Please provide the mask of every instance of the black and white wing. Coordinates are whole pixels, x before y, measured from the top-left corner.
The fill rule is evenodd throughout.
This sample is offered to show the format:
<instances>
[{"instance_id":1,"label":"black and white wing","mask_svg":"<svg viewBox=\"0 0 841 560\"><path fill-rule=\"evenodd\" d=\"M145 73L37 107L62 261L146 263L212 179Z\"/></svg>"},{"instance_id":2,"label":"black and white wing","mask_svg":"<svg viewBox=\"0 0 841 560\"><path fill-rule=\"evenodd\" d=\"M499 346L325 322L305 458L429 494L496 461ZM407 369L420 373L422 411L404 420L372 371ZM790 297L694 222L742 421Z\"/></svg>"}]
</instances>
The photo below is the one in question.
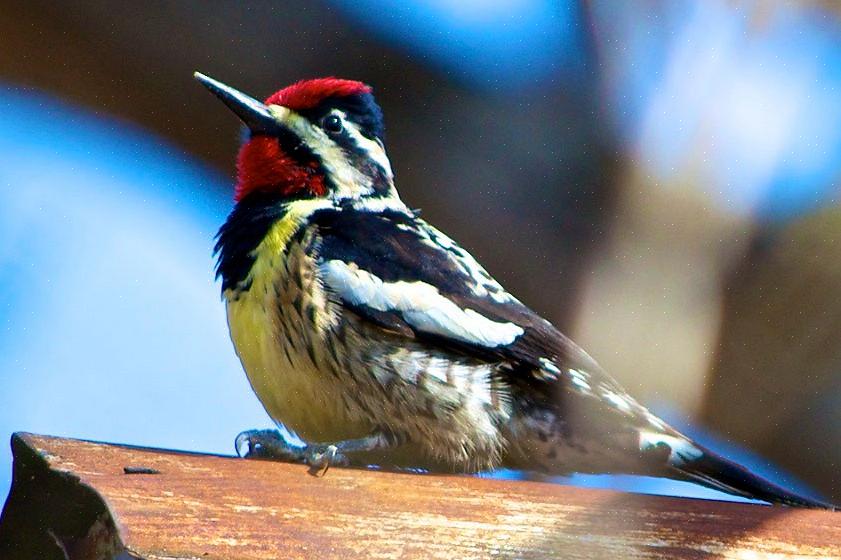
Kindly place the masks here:
<instances>
[{"instance_id":1,"label":"black and white wing","mask_svg":"<svg viewBox=\"0 0 841 560\"><path fill-rule=\"evenodd\" d=\"M508 386L532 405L562 418L572 435L602 447L617 446L624 449L655 448L675 433L635 401L580 348L548 322L503 289L465 250L439 231L412 214L398 211L372 212L345 209L342 213L328 210L315 213L309 221L318 229L318 255L321 277L328 292L347 309L385 329L500 366L497 371Z\"/></svg>"},{"instance_id":2,"label":"black and white wing","mask_svg":"<svg viewBox=\"0 0 841 560\"><path fill-rule=\"evenodd\" d=\"M318 228L320 273L327 290L345 306L364 319L387 330L440 345L478 359L505 364L509 384L528 384L528 394L551 406L568 421L578 420L571 429L581 441L590 441L620 462L625 459L639 460L637 473L693 480L716 489L773 502L814 507L832 507L789 492L682 436L631 398L584 351L545 320L504 290L468 253L449 238L411 213L396 211L369 212L349 209L342 211L317 211L310 220Z\"/></svg>"},{"instance_id":3,"label":"black and white wing","mask_svg":"<svg viewBox=\"0 0 841 560\"><path fill-rule=\"evenodd\" d=\"M342 304L364 318L387 329L454 349L476 358L497 362L506 362L516 369L559 371L563 368L581 369L600 376L598 366L586 353L549 323L502 288L468 253L449 238L414 215L399 211L369 212L358 210L346 210L341 212L321 211L311 216L311 222L318 228L320 272L327 289L340 299ZM605 382L614 383L605 375Z\"/></svg>"}]
</instances>

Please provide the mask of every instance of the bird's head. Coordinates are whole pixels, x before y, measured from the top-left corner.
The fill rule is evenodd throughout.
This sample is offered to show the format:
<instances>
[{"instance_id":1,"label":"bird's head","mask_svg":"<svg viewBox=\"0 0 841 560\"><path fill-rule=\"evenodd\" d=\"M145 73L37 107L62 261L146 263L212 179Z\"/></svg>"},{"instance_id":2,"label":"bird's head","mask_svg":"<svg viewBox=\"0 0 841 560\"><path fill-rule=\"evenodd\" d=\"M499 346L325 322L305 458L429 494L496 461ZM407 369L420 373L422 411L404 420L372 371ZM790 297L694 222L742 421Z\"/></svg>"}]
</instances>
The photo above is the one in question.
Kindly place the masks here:
<instances>
[{"instance_id":1,"label":"bird's head","mask_svg":"<svg viewBox=\"0 0 841 560\"><path fill-rule=\"evenodd\" d=\"M284 199L326 198L338 201L361 199L365 197L396 198L390 164L384 149L382 114L371 93L371 88L361 82L334 78L326 78L300 81L276 92L261 102L237 90L200 73L195 73L195 78L218 97L241 119L248 129L248 135L238 155L235 200L239 201L256 192L273 193Z\"/></svg>"}]
</instances>

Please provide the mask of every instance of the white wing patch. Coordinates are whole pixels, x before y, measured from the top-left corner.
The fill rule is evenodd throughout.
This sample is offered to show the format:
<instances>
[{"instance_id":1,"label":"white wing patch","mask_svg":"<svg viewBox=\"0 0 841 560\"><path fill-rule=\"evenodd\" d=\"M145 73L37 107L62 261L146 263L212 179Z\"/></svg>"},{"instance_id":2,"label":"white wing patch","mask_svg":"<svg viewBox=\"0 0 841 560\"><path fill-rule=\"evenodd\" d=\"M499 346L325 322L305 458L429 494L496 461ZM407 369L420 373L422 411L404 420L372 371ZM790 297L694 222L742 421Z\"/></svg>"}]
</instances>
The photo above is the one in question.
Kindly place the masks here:
<instances>
[{"instance_id":1,"label":"white wing patch","mask_svg":"<svg viewBox=\"0 0 841 560\"><path fill-rule=\"evenodd\" d=\"M404 320L417 329L427 333L439 335L482 346L493 347L510 344L525 331L515 323L494 321L471 309L463 309L441 294L435 286L424 282L384 282L379 277L359 268L356 264L332 259L319 267L326 283L345 300L354 305L366 305L379 311L399 311Z\"/></svg>"}]
</instances>

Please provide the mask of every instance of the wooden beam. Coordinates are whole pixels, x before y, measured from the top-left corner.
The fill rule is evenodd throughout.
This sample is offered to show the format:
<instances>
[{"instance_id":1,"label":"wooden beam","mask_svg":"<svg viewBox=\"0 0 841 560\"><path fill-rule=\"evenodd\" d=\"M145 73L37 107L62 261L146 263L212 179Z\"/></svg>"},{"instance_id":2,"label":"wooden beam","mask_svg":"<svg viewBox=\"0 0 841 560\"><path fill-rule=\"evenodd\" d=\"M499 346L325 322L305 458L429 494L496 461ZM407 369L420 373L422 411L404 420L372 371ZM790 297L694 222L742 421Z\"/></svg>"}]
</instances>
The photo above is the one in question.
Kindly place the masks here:
<instances>
[{"instance_id":1,"label":"wooden beam","mask_svg":"<svg viewBox=\"0 0 841 560\"><path fill-rule=\"evenodd\" d=\"M18 433L11 439L14 453L13 487L0 518L0 558L79 560L109 560L369 558L713 558L841 558L841 515L832 512L629 494L540 483L503 481L461 476L435 476L332 468L324 478L314 478L298 465L132 447Z\"/></svg>"}]
</instances>

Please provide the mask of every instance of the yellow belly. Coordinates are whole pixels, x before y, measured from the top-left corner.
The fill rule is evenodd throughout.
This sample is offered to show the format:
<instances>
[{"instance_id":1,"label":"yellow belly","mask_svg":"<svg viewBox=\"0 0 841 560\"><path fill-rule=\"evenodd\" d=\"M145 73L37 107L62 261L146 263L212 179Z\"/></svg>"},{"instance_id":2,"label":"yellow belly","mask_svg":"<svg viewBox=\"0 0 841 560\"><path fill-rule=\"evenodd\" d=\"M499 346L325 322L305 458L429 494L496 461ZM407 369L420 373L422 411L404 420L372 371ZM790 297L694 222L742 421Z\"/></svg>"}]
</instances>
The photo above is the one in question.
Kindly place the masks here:
<instances>
[{"instance_id":1,"label":"yellow belly","mask_svg":"<svg viewBox=\"0 0 841 560\"><path fill-rule=\"evenodd\" d=\"M267 412L273 419L309 441L331 441L365 436L371 432L371 424L348 397L347 391L353 391L352 383L344 384L334 372L324 371L324 363L314 363L312 355L322 355L326 351L322 346L331 319L326 300L314 273L314 264L304 252L303 245L289 242L301 222L293 212L274 226L255 252L255 260L246 283L248 290L226 292L228 322L232 340L251 385ZM312 314L302 313L302 308L313 305L318 312Z\"/></svg>"},{"instance_id":2,"label":"yellow belly","mask_svg":"<svg viewBox=\"0 0 841 560\"><path fill-rule=\"evenodd\" d=\"M285 340L286 336L277 334L277 325L269 313L246 298L228 304L228 319L233 342L251 386L272 419L290 429L308 441L330 441L364 436L364 429L353 429L355 423L349 416L336 382L317 369L307 355L303 355Z\"/></svg>"}]
</instances>

